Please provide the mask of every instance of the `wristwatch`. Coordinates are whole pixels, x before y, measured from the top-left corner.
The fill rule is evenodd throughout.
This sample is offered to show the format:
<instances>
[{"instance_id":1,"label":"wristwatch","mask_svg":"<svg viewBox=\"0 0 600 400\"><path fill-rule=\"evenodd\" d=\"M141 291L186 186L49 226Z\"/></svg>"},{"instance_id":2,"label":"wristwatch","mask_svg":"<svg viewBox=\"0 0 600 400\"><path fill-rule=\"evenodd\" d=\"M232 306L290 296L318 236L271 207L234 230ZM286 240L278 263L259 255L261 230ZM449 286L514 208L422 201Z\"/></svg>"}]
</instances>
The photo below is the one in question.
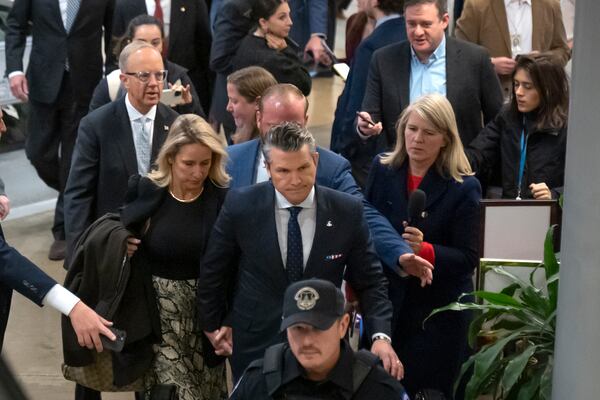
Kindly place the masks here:
<instances>
[{"instance_id":1,"label":"wristwatch","mask_svg":"<svg viewBox=\"0 0 600 400\"><path fill-rule=\"evenodd\" d=\"M383 340L391 344L391 340L387 335L381 334L375 334L374 336L373 334L372 341L374 342L377 340Z\"/></svg>"}]
</instances>

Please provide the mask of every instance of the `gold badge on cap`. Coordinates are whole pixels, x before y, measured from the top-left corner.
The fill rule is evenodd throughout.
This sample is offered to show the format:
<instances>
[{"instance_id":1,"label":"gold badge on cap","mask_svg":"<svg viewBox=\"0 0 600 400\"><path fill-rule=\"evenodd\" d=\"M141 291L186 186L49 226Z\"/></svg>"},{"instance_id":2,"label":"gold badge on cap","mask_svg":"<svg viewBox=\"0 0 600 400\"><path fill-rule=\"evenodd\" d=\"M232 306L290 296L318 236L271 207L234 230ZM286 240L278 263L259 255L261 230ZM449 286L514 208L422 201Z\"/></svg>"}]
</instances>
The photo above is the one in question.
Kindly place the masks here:
<instances>
[{"instance_id":1,"label":"gold badge on cap","mask_svg":"<svg viewBox=\"0 0 600 400\"><path fill-rule=\"evenodd\" d=\"M312 309L316 304L317 300L319 299L319 295L316 290L310 287L303 287L295 294L294 298L297 302L297 305L299 309L304 311Z\"/></svg>"}]
</instances>

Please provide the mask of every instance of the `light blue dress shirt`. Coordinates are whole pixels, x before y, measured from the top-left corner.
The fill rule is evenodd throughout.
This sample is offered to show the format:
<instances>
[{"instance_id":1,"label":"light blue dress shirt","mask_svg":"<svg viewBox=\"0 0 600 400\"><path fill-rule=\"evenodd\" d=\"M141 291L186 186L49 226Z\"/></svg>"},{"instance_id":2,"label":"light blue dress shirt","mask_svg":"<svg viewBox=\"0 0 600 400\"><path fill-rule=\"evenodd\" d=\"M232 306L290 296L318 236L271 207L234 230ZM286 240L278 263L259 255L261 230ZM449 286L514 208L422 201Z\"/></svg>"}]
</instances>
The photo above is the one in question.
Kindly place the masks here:
<instances>
[{"instance_id":1,"label":"light blue dress shirt","mask_svg":"<svg viewBox=\"0 0 600 400\"><path fill-rule=\"evenodd\" d=\"M446 40L445 36L436 50L431 55L426 63L422 63L414 51L411 46L411 61L410 84L410 103L412 103L420 97L426 94L433 93L437 93L446 96Z\"/></svg>"}]
</instances>

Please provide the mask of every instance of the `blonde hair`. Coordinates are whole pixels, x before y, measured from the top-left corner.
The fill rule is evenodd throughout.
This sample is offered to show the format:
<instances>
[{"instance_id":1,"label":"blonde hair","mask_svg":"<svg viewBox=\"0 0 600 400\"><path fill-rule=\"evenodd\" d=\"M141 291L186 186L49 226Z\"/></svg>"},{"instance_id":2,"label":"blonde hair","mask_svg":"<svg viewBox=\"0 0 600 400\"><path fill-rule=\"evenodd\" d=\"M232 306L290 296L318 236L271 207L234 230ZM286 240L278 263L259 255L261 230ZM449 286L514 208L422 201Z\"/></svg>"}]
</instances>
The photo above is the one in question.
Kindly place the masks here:
<instances>
[{"instance_id":1,"label":"blonde hair","mask_svg":"<svg viewBox=\"0 0 600 400\"><path fill-rule=\"evenodd\" d=\"M193 114L183 114L176 118L171 127L168 135L158 155L156 163L158 167L149 173L148 177L160 187L166 187L170 185L172 180L171 165L172 161L183 146L190 144L200 144L209 148L212 153L212 160L208 176L211 181L217 186L222 187L227 187L231 177L226 173L225 166L228 157L223 141L214 131L208 122L197 115Z\"/></svg>"},{"instance_id":2,"label":"blonde hair","mask_svg":"<svg viewBox=\"0 0 600 400\"><path fill-rule=\"evenodd\" d=\"M440 134L444 135L446 146L442 147L435 163L437 171L441 176L450 177L459 182L463 182L463 176L474 175L464 151L463 145L459 136L455 116L451 104L444 96L437 94L429 94L421 97L407 107L402 113L396 125L397 140L394 150L382 156L381 163L398 169L403 164L407 157L405 145L405 131L409 117L414 112L423 119L431 123Z\"/></svg>"}]
</instances>

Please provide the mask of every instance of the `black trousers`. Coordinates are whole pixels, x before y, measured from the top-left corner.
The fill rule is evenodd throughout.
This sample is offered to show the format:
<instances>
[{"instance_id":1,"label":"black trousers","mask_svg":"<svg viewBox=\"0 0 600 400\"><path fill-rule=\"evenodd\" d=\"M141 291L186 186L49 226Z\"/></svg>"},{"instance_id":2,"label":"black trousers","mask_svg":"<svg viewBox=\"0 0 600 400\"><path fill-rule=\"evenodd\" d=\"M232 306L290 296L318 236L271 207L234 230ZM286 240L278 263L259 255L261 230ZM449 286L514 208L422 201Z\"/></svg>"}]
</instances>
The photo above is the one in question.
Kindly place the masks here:
<instances>
[{"instance_id":1,"label":"black trousers","mask_svg":"<svg viewBox=\"0 0 600 400\"><path fill-rule=\"evenodd\" d=\"M36 170L37 174L45 184L59 192L52 230L55 240L65 240L63 205L63 193L69 173L72 155L76 139L79 122L87 113L89 105L89 97L86 101L79 100L80 96L75 96L68 72L65 72L59 93L55 103L44 103L29 99L30 110L28 132L25 149L28 158Z\"/></svg>"}]
</instances>

